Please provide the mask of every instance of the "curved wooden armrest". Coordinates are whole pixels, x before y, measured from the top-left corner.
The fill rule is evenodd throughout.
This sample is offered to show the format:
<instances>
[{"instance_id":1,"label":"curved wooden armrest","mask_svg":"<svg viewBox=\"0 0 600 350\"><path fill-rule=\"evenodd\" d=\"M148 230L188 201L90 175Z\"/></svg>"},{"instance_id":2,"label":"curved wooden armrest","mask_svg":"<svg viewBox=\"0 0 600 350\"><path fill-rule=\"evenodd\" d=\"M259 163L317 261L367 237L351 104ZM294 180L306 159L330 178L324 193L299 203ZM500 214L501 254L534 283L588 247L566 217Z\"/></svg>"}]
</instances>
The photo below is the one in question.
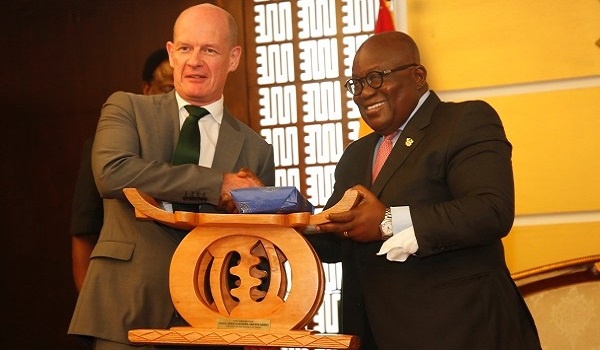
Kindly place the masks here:
<instances>
[{"instance_id":1,"label":"curved wooden armrest","mask_svg":"<svg viewBox=\"0 0 600 350\"><path fill-rule=\"evenodd\" d=\"M347 190L341 200L330 208L316 215L310 215L310 213L304 212L288 214L213 214L186 212L179 212L171 213L160 208L158 202L152 197L136 188L125 188L123 190L126 197L135 209L135 214L138 219L145 220L154 220L175 228L186 230L191 230L198 226L210 225L215 226L258 225L277 226L301 228L311 225L316 225L324 223L328 221L326 216L331 213L337 213L349 210L358 204L360 200L360 196L358 191L351 189Z\"/></svg>"},{"instance_id":2,"label":"curved wooden armrest","mask_svg":"<svg viewBox=\"0 0 600 350\"><path fill-rule=\"evenodd\" d=\"M328 209L323 211L319 214L313 215L310 218L309 225L315 225L322 224L328 222L327 215L333 213L338 213L347 211L355 207L360 202L361 198L360 193L356 190L352 189L348 189L338 203Z\"/></svg>"},{"instance_id":3,"label":"curved wooden armrest","mask_svg":"<svg viewBox=\"0 0 600 350\"><path fill-rule=\"evenodd\" d=\"M135 188L124 188L123 191L126 197L133 206L134 205L136 218L143 220L154 220L175 228L185 230L192 230L195 226L195 218L187 216L180 216L160 208L158 203L154 198L143 192Z\"/></svg>"}]
</instances>

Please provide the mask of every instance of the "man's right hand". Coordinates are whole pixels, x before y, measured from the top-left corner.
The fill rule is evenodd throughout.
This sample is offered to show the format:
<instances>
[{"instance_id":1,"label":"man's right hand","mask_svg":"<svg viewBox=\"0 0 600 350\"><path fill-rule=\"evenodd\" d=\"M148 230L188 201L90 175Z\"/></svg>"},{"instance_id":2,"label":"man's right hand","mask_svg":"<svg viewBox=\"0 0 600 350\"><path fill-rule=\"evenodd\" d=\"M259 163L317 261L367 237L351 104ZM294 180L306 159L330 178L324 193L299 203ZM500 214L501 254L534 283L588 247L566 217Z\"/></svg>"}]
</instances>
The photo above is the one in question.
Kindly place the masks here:
<instances>
[{"instance_id":1,"label":"man's right hand","mask_svg":"<svg viewBox=\"0 0 600 350\"><path fill-rule=\"evenodd\" d=\"M264 185L257 175L247 168L242 168L236 173L227 173L223 175L223 182L218 208L228 213L237 213L238 211L233 201L231 194L231 190L240 188L261 187Z\"/></svg>"}]
</instances>

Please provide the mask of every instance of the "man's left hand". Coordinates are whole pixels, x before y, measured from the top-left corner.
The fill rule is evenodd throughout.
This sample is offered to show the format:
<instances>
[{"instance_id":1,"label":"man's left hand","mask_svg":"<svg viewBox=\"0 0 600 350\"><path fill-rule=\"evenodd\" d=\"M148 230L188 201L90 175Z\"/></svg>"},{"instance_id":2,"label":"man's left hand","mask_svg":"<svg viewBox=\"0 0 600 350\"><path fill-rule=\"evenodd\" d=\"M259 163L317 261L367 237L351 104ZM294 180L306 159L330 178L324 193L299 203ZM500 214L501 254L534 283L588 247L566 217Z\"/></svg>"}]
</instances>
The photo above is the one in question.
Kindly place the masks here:
<instances>
[{"instance_id":1,"label":"man's left hand","mask_svg":"<svg viewBox=\"0 0 600 350\"><path fill-rule=\"evenodd\" d=\"M346 212L329 214L327 217L330 222L316 226L318 231L336 233L348 239L363 243L381 240L381 235L379 226L384 217L386 207L375 195L362 185L357 185L352 188L359 192L361 200L357 206Z\"/></svg>"}]
</instances>

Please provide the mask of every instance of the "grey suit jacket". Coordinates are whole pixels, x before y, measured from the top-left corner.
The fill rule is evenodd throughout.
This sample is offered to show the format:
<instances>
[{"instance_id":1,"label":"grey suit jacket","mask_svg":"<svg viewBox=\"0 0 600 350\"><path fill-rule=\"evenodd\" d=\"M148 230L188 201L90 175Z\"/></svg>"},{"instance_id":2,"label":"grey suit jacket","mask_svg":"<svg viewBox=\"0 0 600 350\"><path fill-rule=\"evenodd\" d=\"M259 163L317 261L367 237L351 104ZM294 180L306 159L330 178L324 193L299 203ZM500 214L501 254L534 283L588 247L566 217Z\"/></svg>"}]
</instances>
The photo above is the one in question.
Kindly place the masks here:
<instances>
[{"instance_id":1,"label":"grey suit jacket","mask_svg":"<svg viewBox=\"0 0 600 350\"><path fill-rule=\"evenodd\" d=\"M237 172L242 167L246 167L258 175L265 185L274 185L274 163L272 146L247 126L237 120L225 110L220 130L212 168L206 168L191 164L174 166L170 164L179 133L178 110L174 92L162 95L147 96L118 92L108 98L102 109L93 147L92 166L97 187L104 200L104 222L98 243L93 252L90 266L79 297L69 329L69 333L89 336L127 343L127 331L136 328L166 328L174 312L168 285L168 272L171 258L178 244L186 233L151 221L140 221L135 218L133 208L125 198L122 189L128 187L138 188L158 200L217 205L224 172ZM214 206L202 206L210 211L214 211Z\"/></svg>"},{"instance_id":2,"label":"grey suit jacket","mask_svg":"<svg viewBox=\"0 0 600 350\"><path fill-rule=\"evenodd\" d=\"M371 185L371 165L379 135L367 135L348 146L336 167L334 191L326 207L338 202L345 190L357 184L365 185L387 206L409 206L419 247L416 256L410 256L406 262L389 262L385 256L376 255L382 245L382 241L363 244L329 235L312 235L308 237L324 261L343 261L343 332L361 336L364 349L539 349L539 343L533 320L511 279L505 263L501 240L510 230L514 217L514 194L511 158L511 148L497 113L485 102L444 103L432 92L404 129L375 182Z\"/></svg>"}]
</instances>

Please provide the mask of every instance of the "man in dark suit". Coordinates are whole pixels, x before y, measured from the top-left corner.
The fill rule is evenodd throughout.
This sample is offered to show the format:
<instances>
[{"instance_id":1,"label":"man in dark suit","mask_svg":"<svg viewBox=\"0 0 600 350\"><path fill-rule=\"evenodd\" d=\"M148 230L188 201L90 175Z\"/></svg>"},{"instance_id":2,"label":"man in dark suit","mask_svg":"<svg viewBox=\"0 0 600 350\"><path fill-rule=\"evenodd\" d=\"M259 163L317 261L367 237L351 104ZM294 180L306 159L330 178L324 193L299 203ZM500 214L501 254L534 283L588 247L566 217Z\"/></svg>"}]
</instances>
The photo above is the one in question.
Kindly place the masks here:
<instances>
[{"instance_id":1,"label":"man in dark suit","mask_svg":"<svg viewBox=\"0 0 600 350\"><path fill-rule=\"evenodd\" d=\"M174 26L173 41L166 43L174 78L175 90L166 94L149 96L118 92L109 97L102 110L95 137L92 154L92 166L97 187L104 200L104 222L71 322L69 333L92 337L95 349L140 349L128 343L127 333L130 329L145 328L165 329L184 323L176 314L170 297L168 275L170 262L175 249L186 233L154 222L136 220L133 208L124 197L123 188L130 187L137 188L163 203L165 210L170 210L175 203L193 204L200 212L218 212L233 205L220 199L232 189L274 184L274 163L272 146L247 126L234 118L223 105L223 89L228 74L237 68L241 53L236 37L237 28L231 14L211 4L201 4L187 9L180 14ZM197 121L200 132L200 156L197 164L171 164L182 125L188 116L186 106L191 105L204 108L210 113Z\"/></svg>"},{"instance_id":2,"label":"man in dark suit","mask_svg":"<svg viewBox=\"0 0 600 350\"><path fill-rule=\"evenodd\" d=\"M507 269L501 238L508 234L514 219L514 189L511 159L512 147L506 137L500 118L491 106L481 101L443 103L428 86L426 68L421 64L417 44L407 35L398 31L373 35L357 50L352 69L352 78L346 84L365 121L375 131L348 146L336 167L334 191L326 206L336 204L348 188L356 188L363 197L358 205L348 212L329 215L331 222L319 226L317 230L334 234L307 235L323 260L328 262L343 261L343 333L360 335L363 349L405 350L422 349L450 350L483 349L526 350L541 349L534 322ZM392 150L379 171L375 170L377 159L386 142Z\"/></svg>"}]
</instances>

